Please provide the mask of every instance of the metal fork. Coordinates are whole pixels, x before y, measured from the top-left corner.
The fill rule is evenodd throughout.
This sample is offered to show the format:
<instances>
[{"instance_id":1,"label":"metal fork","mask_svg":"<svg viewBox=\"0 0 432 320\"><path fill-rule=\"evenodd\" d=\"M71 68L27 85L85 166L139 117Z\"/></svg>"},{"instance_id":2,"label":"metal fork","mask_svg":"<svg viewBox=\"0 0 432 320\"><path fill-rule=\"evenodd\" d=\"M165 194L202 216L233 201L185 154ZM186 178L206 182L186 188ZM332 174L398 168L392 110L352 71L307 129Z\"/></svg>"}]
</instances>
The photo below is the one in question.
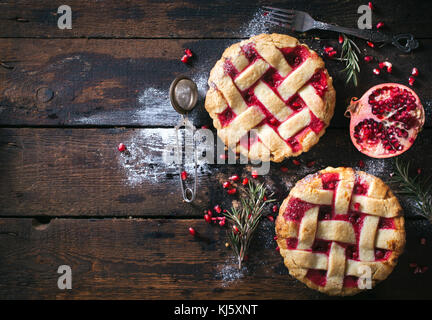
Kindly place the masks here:
<instances>
[{"instance_id":1,"label":"metal fork","mask_svg":"<svg viewBox=\"0 0 432 320\"><path fill-rule=\"evenodd\" d=\"M384 33L366 29L359 29L342 27L314 20L308 13L302 11L276 8L275 7L263 6L264 10L269 16L269 22L276 25L287 28L293 31L301 32L305 32L312 29L318 29L337 32L352 35L372 42L391 43L400 50L407 53L417 48L419 45L418 41L414 39L412 34L389 35Z\"/></svg>"}]
</instances>

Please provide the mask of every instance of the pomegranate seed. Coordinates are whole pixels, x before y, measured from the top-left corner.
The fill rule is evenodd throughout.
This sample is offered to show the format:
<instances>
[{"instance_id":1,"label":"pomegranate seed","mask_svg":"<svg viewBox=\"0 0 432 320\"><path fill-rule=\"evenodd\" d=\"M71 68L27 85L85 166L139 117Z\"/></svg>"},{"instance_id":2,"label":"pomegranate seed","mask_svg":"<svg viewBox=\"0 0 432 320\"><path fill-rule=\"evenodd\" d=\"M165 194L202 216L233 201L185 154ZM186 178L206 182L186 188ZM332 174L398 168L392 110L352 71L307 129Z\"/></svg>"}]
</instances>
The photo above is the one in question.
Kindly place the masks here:
<instances>
[{"instance_id":1,"label":"pomegranate seed","mask_svg":"<svg viewBox=\"0 0 432 320\"><path fill-rule=\"evenodd\" d=\"M422 169L421 168L417 168L417 174L420 175L422 171Z\"/></svg>"},{"instance_id":2,"label":"pomegranate seed","mask_svg":"<svg viewBox=\"0 0 432 320\"><path fill-rule=\"evenodd\" d=\"M420 243L423 245L427 244L426 243L426 237L425 239L424 237L420 239Z\"/></svg>"},{"instance_id":3,"label":"pomegranate seed","mask_svg":"<svg viewBox=\"0 0 432 320\"><path fill-rule=\"evenodd\" d=\"M274 236L273 239L276 240L278 239L278 236Z\"/></svg>"},{"instance_id":4,"label":"pomegranate seed","mask_svg":"<svg viewBox=\"0 0 432 320\"><path fill-rule=\"evenodd\" d=\"M182 171L181 174L181 178L183 181L187 179L187 175L188 176L186 171Z\"/></svg>"},{"instance_id":5,"label":"pomegranate seed","mask_svg":"<svg viewBox=\"0 0 432 320\"><path fill-rule=\"evenodd\" d=\"M186 55L185 55L181 58L181 62L186 63L184 64L188 63L188 61L189 57Z\"/></svg>"},{"instance_id":6,"label":"pomegranate seed","mask_svg":"<svg viewBox=\"0 0 432 320\"><path fill-rule=\"evenodd\" d=\"M233 189L229 189L228 192L227 190L228 194L232 195L236 193L237 189L236 191L236 188L231 188Z\"/></svg>"},{"instance_id":7,"label":"pomegranate seed","mask_svg":"<svg viewBox=\"0 0 432 320\"><path fill-rule=\"evenodd\" d=\"M126 150L126 146L122 143L121 142L118 146L118 150L121 152L125 151Z\"/></svg>"},{"instance_id":8,"label":"pomegranate seed","mask_svg":"<svg viewBox=\"0 0 432 320\"><path fill-rule=\"evenodd\" d=\"M413 86L414 82L415 82L415 78L411 76L410 76L408 80L410 86Z\"/></svg>"},{"instance_id":9,"label":"pomegranate seed","mask_svg":"<svg viewBox=\"0 0 432 320\"><path fill-rule=\"evenodd\" d=\"M233 224L233 228L232 226L234 233L235 234L237 234L239 231L238 227L234 225Z\"/></svg>"},{"instance_id":10,"label":"pomegranate seed","mask_svg":"<svg viewBox=\"0 0 432 320\"><path fill-rule=\"evenodd\" d=\"M225 220L225 216L223 219L219 221L219 225L222 226L224 226L226 222Z\"/></svg>"},{"instance_id":11,"label":"pomegranate seed","mask_svg":"<svg viewBox=\"0 0 432 320\"><path fill-rule=\"evenodd\" d=\"M221 213L221 211L222 211L220 206L218 205L217 204L214 208L214 209L217 213Z\"/></svg>"},{"instance_id":12,"label":"pomegranate seed","mask_svg":"<svg viewBox=\"0 0 432 320\"><path fill-rule=\"evenodd\" d=\"M200 127L202 128L200 129L206 129L210 128L206 125L204 125Z\"/></svg>"},{"instance_id":13,"label":"pomegranate seed","mask_svg":"<svg viewBox=\"0 0 432 320\"><path fill-rule=\"evenodd\" d=\"M344 40L344 39L342 35L339 35L338 41L340 45L341 44L342 44Z\"/></svg>"},{"instance_id":14,"label":"pomegranate seed","mask_svg":"<svg viewBox=\"0 0 432 320\"><path fill-rule=\"evenodd\" d=\"M267 201L267 197L265 195L263 198L263 201Z\"/></svg>"},{"instance_id":15,"label":"pomegranate seed","mask_svg":"<svg viewBox=\"0 0 432 320\"><path fill-rule=\"evenodd\" d=\"M309 167L309 168L315 165L316 161L310 161L307 163L307 167Z\"/></svg>"},{"instance_id":16,"label":"pomegranate seed","mask_svg":"<svg viewBox=\"0 0 432 320\"><path fill-rule=\"evenodd\" d=\"M379 29L383 27L384 25L384 23L383 22L379 22L376 26L377 29Z\"/></svg>"},{"instance_id":17,"label":"pomegranate seed","mask_svg":"<svg viewBox=\"0 0 432 320\"><path fill-rule=\"evenodd\" d=\"M268 215L266 216L269 221L274 222L274 217L272 215Z\"/></svg>"},{"instance_id":18,"label":"pomegranate seed","mask_svg":"<svg viewBox=\"0 0 432 320\"><path fill-rule=\"evenodd\" d=\"M230 177L229 176L229 180L235 181L239 180L239 176L238 175L234 175Z\"/></svg>"},{"instance_id":19,"label":"pomegranate seed","mask_svg":"<svg viewBox=\"0 0 432 320\"><path fill-rule=\"evenodd\" d=\"M371 56L365 56L364 59L366 62L369 62L373 60L373 57Z\"/></svg>"},{"instance_id":20,"label":"pomegranate seed","mask_svg":"<svg viewBox=\"0 0 432 320\"><path fill-rule=\"evenodd\" d=\"M367 45L372 48L374 48L374 43L373 43L369 41L367 41Z\"/></svg>"},{"instance_id":21,"label":"pomegranate seed","mask_svg":"<svg viewBox=\"0 0 432 320\"><path fill-rule=\"evenodd\" d=\"M332 47L326 47L328 46L324 47L324 51L327 53L332 52L330 51L334 51L334 48Z\"/></svg>"},{"instance_id":22,"label":"pomegranate seed","mask_svg":"<svg viewBox=\"0 0 432 320\"><path fill-rule=\"evenodd\" d=\"M225 189L230 187L231 185L231 183L227 181L223 183L223 188L225 188Z\"/></svg>"},{"instance_id":23,"label":"pomegranate seed","mask_svg":"<svg viewBox=\"0 0 432 320\"><path fill-rule=\"evenodd\" d=\"M387 72L390 73L392 72L392 64L388 61L383 61L385 62L380 62L379 64L379 68L381 69L386 68Z\"/></svg>"},{"instance_id":24,"label":"pomegranate seed","mask_svg":"<svg viewBox=\"0 0 432 320\"><path fill-rule=\"evenodd\" d=\"M338 52L334 50L330 52L329 51L328 55L330 58L336 55L337 53Z\"/></svg>"},{"instance_id":25,"label":"pomegranate seed","mask_svg":"<svg viewBox=\"0 0 432 320\"><path fill-rule=\"evenodd\" d=\"M418 76L419 72L417 68L415 67L414 67L411 72L412 75L414 76Z\"/></svg>"},{"instance_id":26,"label":"pomegranate seed","mask_svg":"<svg viewBox=\"0 0 432 320\"><path fill-rule=\"evenodd\" d=\"M409 267L413 268L417 267L417 264L415 263L411 263L410 262Z\"/></svg>"},{"instance_id":27,"label":"pomegranate seed","mask_svg":"<svg viewBox=\"0 0 432 320\"><path fill-rule=\"evenodd\" d=\"M373 6L371 2L368 2L368 5L371 10L373 10Z\"/></svg>"},{"instance_id":28,"label":"pomegranate seed","mask_svg":"<svg viewBox=\"0 0 432 320\"><path fill-rule=\"evenodd\" d=\"M291 161L293 162L293 164L298 166L299 164L300 166L300 161L295 159Z\"/></svg>"},{"instance_id":29,"label":"pomegranate seed","mask_svg":"<svg viewBox=\"0 0 432 320\"><path fill-rule=\"evenodd\" d=\"M248 178L244 178L242 182L243 185L247 185L249 181Z\"/></svg>"},{"instance_id":30,"label":"pomegranate seed","mask_svg":"<svg viewBox=\"0 0 432 320\"><path fill-rule=\"evenodd\" d=\"M210 223L212 219L211 218L208 214L205 214L204 216L204 220L209 223Z\"/></svg>"},{"instance_id":31,"label":"pomegranate seed","mask_svg":"<svg viewBox=\"0 0 432 320\"><path fill-rule=\"evenodd\" d=\"M278 206L277 205L273 205L272 210L275 214L278 210Z\"/></svg>"},{"instance_id":32,"label":"pomegranate seed","mask_svg":"<svg viewBox=\"0 0 432 320\"><path fill-rule=\"evenodd\" d=\"M360 203L355 203L354 206L355 211L359 211L360 209Z\"/></svg>"},{"instance_id":33,"label":"pomegranate seed","mask_svg":"<svg viewBox=\"0 0 432 320\"><path fill-rule=\"evenodd\" d=\"M279 252L280 250L279 246L278 246L274 249Z\"/></svg>"},{"instance_id":34,"label":"pomegranate seed","mask_svg":"<svg viewBox=\"0 0 432 320\"><path fill-rule=\"evenodd\" d=\"M255 171L254 170L251 174L254 179L256 179L258 177L258 173Z\"/></svg>"},{"instance_id":35,"label":"pomegranate seed","mask_svg":"<svg viewBox=\"0 0 432 320\"><path fill-rule=\"evenodd\" d=\"M280 167L280 170L285 173L286 172L288 171L288 168L286 167Z\"/></svg>"},{"instance_id":36,"label":"pomegranate seed","mask_svg":"<svg viewBox=\"0 0 432 320\"><path fill-rule=\"evenodd\" d=\"M229 212L225 209L223 209L223 212L225 213Z\"/></svg>"},{"instance_id":37,"label":"pomegranate seed","mask_svg":"<svg viewBox=\"0 0 432 320\"><path fill-rule=\"evenodd\" d=\"M191 227L188 229L190 234L193 236L197 235L196 234L196 230L195 232L194 228Z\"/></svg>"},{"instance_id":38,"label":"pomegranate seed","mask_svg":"<svg viewBox=\"0 0 432 320\"><path fill-rule=\"evenodd\" d=\"M209 210L211 209L207 210L207 213L211 218L213 214L211 210Z\"/></svg>"},{"instance_id":39,"label":"pomegranate seed","mask_svg":"<svg viewBox=\"0 0 432 320\"><path fill-rule=\"evenodd\" d=\"M185 52L188 57L192 57L192 55L193 55L191 50L189 49L185 49Z\"/></svg>"},{"instance_id":40,"label":"pomegranate seed","mask_svg":"<svg viewBox=\"0 0 432 320\"><path fill-rule=\"evenodd\" d=\"M380 74L380 70L376 68L375 69L374 67L373 72L375 75L379 75Z\"/></svg>"},{"instance_id":41,"label":"pomegranate seed","mask_svg":"<svg viewBox=\"0 0 432 320\"><path fill-rule=\"evenodd\" d=\"M363 160L359 160L358 163L358 167L362 169L363 168L365 167L365 164Z\"/></svg>"}]
</instances>

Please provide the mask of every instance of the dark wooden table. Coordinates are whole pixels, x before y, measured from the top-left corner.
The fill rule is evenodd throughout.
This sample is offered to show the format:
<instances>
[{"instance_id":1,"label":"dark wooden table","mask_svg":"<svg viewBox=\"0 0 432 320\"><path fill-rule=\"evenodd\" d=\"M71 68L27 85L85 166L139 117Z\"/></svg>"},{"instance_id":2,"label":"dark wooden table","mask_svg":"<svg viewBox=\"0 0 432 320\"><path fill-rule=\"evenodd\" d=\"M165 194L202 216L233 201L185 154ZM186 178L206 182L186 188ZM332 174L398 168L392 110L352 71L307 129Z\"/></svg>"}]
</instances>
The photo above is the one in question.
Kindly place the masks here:
<instances>
[{"instance_id":1,"label":"dark wooden table","mask_svg":"<svg viewBox=\"0 0 432 320\"><path fill-rule=\"evenodd\" d=\"M192 204L183 203L180 196L177 171L171 166L164 165L161 155L167 143L173 139L173 128L179 119L168 102L168 86L177 75L187 75L197 81L200 91L199 104L191 116L196 126L210 125L211 121L203 107L208 73L225 48L231 44L257 33L282 30L268 28L256 13L260 3L249 1L94 1L72 0L64 2L72 8L73 21L72 30L57 29L59 1L42 0L38 1L2 1L0 9L0 299L85 299L89 298L192 299L312 299L327 298L290 277L275 249L273 222L264 220L253 243L245 269L240 272L235 271L230 249L225 247L225 229L203 222L203 210L219 204L226 209L232 200L222 191L221 182L234 173L244 176L250 175L250 165L209 165L200 169L198 199ZM316 147L299 158L303 165L296 167L289 159L281 164L272 164L270 174L258 179L266 182L280 200L285 197L296 180L327 166L355 166L361 158L366 164L365 170L387 181L393 169L393 159L375 160L358 153L349 139L348 120L343 115L350 97L359 96L370 86L383 82L398 82L406 84L412 67L417 66L421 72L414 86L426 109L427 117L425 128L411 149L404 156L427 174L432 172L431 85L432 26L429 1L374 1L373 23L384 21L386 31L394 33L411 32L420 42L420 49L405 55L391 46L371 49L361 40L356 41L362 51L374 57L374 63L361 63L359 86L345 85L339 61L326 59L327 68L333 77L337 95L336 112L328 131ZM391 276L373 290L360 294L356 298L432 298L432 269L423 274L414 274L410 262L431 267L432 227L427 221L416 216L418 212L407 199L401 198L407 220L407 248ZM306 10L316 18L355 28L358 18L357 7L365 1L264 1L276 5ZM336 33L309 32L295 35L321 54L324 44L339 48ZM71 265L73 276L73 290L59 290L57 285L59 265ZM393 63L394 73L376 76L371 72L378 62L387 59ZM190 66L179 62L185 48L191 48L196 55ZM130 154L124 155L116 150L120 141L127 145ZM191 225L202 235L194 238L187 233ZM317 161L310 169L305 164L311 160ZM281 173L281 166L287 167L289 172ZM425 245L420 244L421 237L428 239Z\"/></svg>"}]
</instances>

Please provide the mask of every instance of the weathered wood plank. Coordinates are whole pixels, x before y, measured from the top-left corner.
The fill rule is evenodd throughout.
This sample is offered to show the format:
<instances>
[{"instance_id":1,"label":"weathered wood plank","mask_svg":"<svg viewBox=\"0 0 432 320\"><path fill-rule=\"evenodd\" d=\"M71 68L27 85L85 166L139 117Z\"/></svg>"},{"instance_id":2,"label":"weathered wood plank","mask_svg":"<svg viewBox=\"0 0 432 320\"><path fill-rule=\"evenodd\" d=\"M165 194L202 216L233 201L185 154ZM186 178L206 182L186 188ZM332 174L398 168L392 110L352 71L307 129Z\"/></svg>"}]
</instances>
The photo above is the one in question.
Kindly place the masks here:
<instances>
[{"instance_id":1,"label":"weathered wood plank","mask_svg":"<svg viewBox=\"0 0 432 320\"><path fill-rule=\"evenodd\" d=\"M28 128L26 129L0 129L0 174L2 182L0 186L0 216L7 216L145 216L164 216L168 217L201 216L203 210L218 204L224 207L229 207L232 196L227 195L221 185L233 172L248 177L252 170L250 165L201 165L198 171L199 175L198 196L193 205L182 203L176 166L164 164L162 156L168 145L174 145L174 129L42 129ZM295 182L308 174L329 166L357 166L358 160L363 159L366 165L364 170L380 177L387 181L393 165L393 159L374 159L368 158L356 150L352 144L347 129L333 129L328 131L313 149L300 157L301 166L295 166L289 159L281 164L272 164L269 174L258 179L266 182L279 199L283 199ZM412 149L406 152L406 157L412 159L415 166L422 167L425 173L430 173L431 168L432 154L424 151L429 149L432 141L432 130L428 129L420 134ZM116 147L121 142L125 143L128 149L128 154L121 154ZM410 202L405 202L406 215L413 215L415 211ZM285 173L280 170L280 166L286 166L289 171ZM317 161L310 168L305 165L311 161ZM187 171L192 172L190 160Z\"/></svg>"},{"instance_id":2,"label":"weathered wood plank","mask_svg":"<svg viewBox=\"0 0 432 320\"><path fill-rule=\"evenodd\" d=\"M168 90L171 81L180 74L188 75L197 82L200 92L198 107L190 114L196 125L210 124L211 120L202 106L207 89L207 80L209 72L226 47L239 40L134 40L64 39L53 40L31 39L0 39L1 58L10 68L0 67L0 121L0 125L92 126L106 125L111 126L174 126L179 118L169 103ZM432 94L429 89L431 85L429 74L432 74L432 66L429 62L432 45L432 40L423 40L421 48L410 54L404 54L390 46L379 49L372 49L366 46L364 41L358 41L361 50L376 58L370 63L360 62L362 70L357 88L345 85L344 75L340 73L344 66L338 61L326 59L326 65L334 79L337 96L336 112L331 124L332 127L347 127L349 123L343 114L352 96L360 97L370 86L385 82L398 82L407 84L412 67L417 66L420 70L420 75L415 83L414 88L424 103L427 113L426 127L430 127L432 123L431 116ZM377 67L378 61L388 60L392 62L394 71L391 75L384 72L378 77L373 74L372 69ZM339 44L334 41L306 40L311 47L321 53L324 46L329 45L340 48ZM188 67L179 61L184 48L191 48L195 54L192 65Z\"/></svg>"},{"instance_id":3,"label":"weathered wood plank","mask_svg":"<svg viewBox=\"0 0 432 320\"><path fill-rule=\"evenodd\" d=\"M72 9L73 24L71 30L60 30L57 26L57 21L61 15L56 13L60 4L54 0L32 1L18 1L2 2L0 8L0 37L47 37L51 38L62 37L116 37L129 38L144 37L148 38L161 37L165 38L186 37L210 38L217 37L231 38L248 36L255 29L263 27L258 24L261 20L253 17L262 3L245 0L232 2L220 0L212 1L146 1L132 0L119 2L112 0L100 2L77 0L71 0L67 3ZM418 37L431 37L431 20L428 14L430 8L427 1L416 0L407 2L383 1L374 1L373 22L374 27L378 21L385 21L386 30L395 33L412 33ZM360 16L357 12L359 6L366 3L362 1L294 1L266 1L264 4L307 11L316 19L349 27L357 27L357 21ZM325 33L313 32L317 34Z\"/></svg>"},{"instance_id":4,"label":"weathered wood plank","mask_svg":"<svg viewBox=\"0 0 432 320\"><path fill-rule=\"evenodd\" d=\"M224 228L207 224L203 220L141 219L56 219L47 224L40 224L31 219L2 219L0 221L0 298L5 299L197 299L320 299L328 297L309 289L289 275L278 252L275 251L274 224L264 219L251 246L247 262L242 271L236 271L230 249L225 247L226 237ZM416 299L431 298L432 272L414 275L410 263L414 262L422 266L430 266L432 262L430 254L431 242L420 245L420 237L430 237L432 226L426 221L407 221L407 247L396 268L389 278L372 290L355 297L362 299ZM72 269L72 290L57 289L57 270L60 265L69 265ZM199 232L200 237L191 237L187 230L191 225Z\"/></svg>"}]
</instances>

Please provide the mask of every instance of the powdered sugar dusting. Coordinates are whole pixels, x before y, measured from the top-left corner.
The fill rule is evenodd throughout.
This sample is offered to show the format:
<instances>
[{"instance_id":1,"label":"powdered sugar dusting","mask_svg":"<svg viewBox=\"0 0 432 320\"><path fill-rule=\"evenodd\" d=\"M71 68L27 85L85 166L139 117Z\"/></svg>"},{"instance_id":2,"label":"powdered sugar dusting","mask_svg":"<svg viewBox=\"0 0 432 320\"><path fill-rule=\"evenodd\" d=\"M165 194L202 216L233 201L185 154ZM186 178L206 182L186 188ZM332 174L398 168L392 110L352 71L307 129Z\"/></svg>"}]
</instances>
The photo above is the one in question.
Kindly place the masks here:
<instances>
[{"instance_id":1,"label":"powdered sugar dusting","mask_svg":"<svg viewBox=\"0 0 432 320\"><path fill-rule=\"evenodd\" d=\"M236 281L242 278L246 275L248 271L246 265L245 267L244 263L241 269L238 268L237 260L233 257L228 259L227 259L224 264L216 266L219 271L218 271L216 275L216 279L218 279L222 280L222 287L226 287L227 286L231 283Z\"/></svg>"},{"instance_id":2,"label":"powdered sugar dusting","mask_svg":"<svg viewBox=\"0 0 432 320\"><path fill-rule=\"evenodd\" d=\"M263 10L259 9L255 13L252 18L248 23L241 27L239 32L241 36L246 38L249 37L263 33L267 33L269 32L272 25L269 22L270 16L265 14Z\"/></svg>"}]
</instances>

